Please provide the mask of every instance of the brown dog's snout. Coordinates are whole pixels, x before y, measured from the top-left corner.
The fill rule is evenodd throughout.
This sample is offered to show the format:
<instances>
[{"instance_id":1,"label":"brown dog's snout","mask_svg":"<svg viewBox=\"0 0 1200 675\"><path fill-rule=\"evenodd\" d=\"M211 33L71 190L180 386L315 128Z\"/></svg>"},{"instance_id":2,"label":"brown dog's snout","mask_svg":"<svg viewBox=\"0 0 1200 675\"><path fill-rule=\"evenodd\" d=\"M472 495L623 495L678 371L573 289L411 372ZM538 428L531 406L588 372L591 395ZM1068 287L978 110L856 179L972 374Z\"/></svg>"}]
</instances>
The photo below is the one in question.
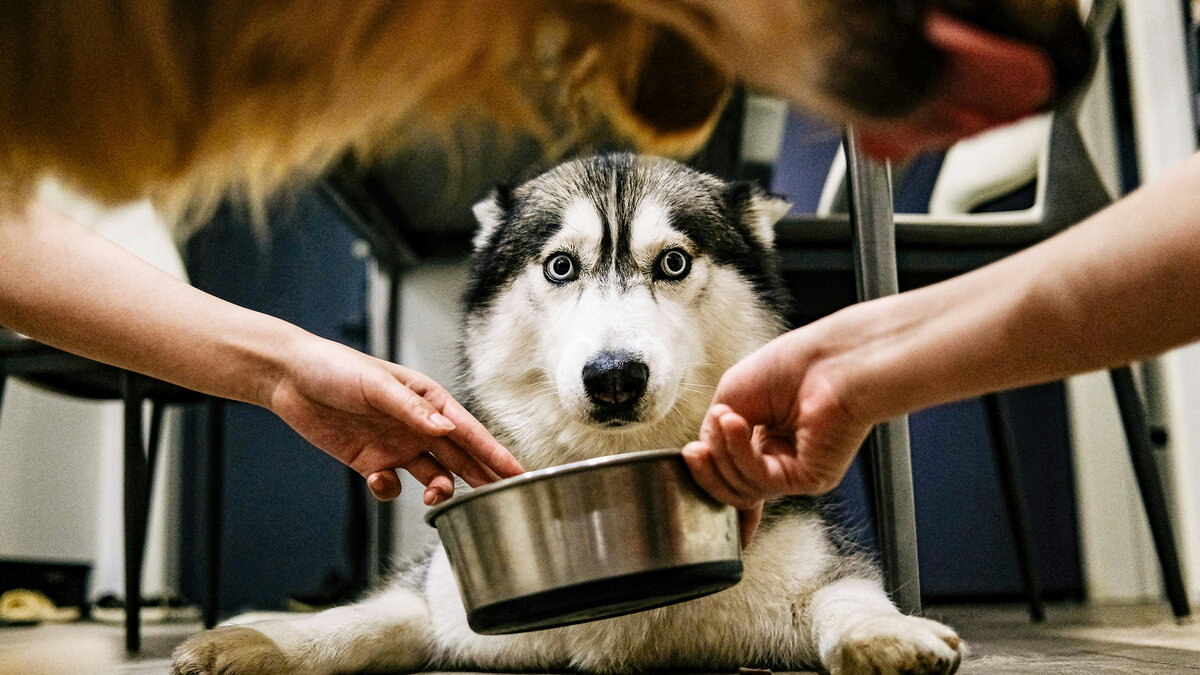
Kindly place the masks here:
<instances>
[{"instance_id":1,"label":"brown dog's snout","mask_svg":"<svg viewBox=\"0 0 1200 675\"><path fill-rule=\"evenodd\" d=\"M843 0L834 17L844 36L834 51L822 85L825 92L849 106L855 113L877 120L901 118L938 96L949 55L929 41L925 24L934 11L998 37L1026 45L1044 53L1053 72L1052 91L1042 107L1052 108L1078 90L1089 78L1095 50L1081 20L1076 0Z\"/></svg>"},{"instance_id":2,"label":"brown dog's snout","mask_svg":"<svg viewBox=\"0 0 1200 675\"><path fill-rule=\"evenodd\" d=\"M996 34L1030 44L1043 50L1050 59L1055 74L1055 89L1047 107L1052 107L1073 94L1088 81L1095 59L1095 49L1091 38L1085 30L1077 0L1004 0L1000 1L962 0L938 0L934 4L938 9Z\"/></svg>"},{"instance_id":3,"label":"brown dog's snout","mask_svg":"<svg viewBox=\"0 0 1200 675\"><path fill-rule=\"evenodd\" d=\"M913 0L854 0L839 7L835 21L845 36L831 54L822 87L825 92L851 107L856 113L879 119L902 117L927 102L933 94L944 65L944 57L924 38L923 29L926 3Z\"/></svg>"}]
</instances>

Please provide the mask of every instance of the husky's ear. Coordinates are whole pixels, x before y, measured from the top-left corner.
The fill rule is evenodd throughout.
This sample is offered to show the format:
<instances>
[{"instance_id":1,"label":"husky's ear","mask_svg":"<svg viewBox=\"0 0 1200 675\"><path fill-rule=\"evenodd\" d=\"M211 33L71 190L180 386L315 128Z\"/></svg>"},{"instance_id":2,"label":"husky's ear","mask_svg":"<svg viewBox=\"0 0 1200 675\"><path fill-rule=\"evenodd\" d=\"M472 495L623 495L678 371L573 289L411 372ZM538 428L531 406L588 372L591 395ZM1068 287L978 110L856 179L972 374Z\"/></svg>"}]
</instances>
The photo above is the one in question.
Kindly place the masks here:
<instances>
[{"instance_id":1,"label":"husky's ear","mask_svg":"<svg viewBox=\"0 0 1200 675\"><path fill-rule=\"evenodd\" d=\"M472 241L474 248L478 250L485 247L500 223L504 221L507 212L511 206L512 196L512 190L508 186L497 185L486 198L473 205L473 212L479 226Z\"/></svg>"},{"instance_id":2,"label":"husky's ear","mask_svg":"<svg viewBox=\"0 0 1200 675\"><path fill-rule=\"evenodd\" d=\"M769 247L773 246L775 234L774 225L790 211L793 202L784 197L766 192L752 183L740 182L728 185L726 197L731 213L740 214L751 230L763 245Z\"/></svg>"}]
</instances>

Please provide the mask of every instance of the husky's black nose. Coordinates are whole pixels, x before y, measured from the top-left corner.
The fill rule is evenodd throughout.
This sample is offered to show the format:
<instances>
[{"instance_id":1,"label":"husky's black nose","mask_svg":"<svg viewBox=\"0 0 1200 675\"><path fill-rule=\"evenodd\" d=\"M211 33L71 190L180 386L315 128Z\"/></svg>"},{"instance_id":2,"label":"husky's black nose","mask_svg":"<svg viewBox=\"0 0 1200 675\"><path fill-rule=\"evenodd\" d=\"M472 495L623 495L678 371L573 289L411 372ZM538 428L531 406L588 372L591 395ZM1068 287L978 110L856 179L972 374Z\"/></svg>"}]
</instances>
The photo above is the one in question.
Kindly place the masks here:
<instances>
[{"instance_id":1,"label":"husky's black nose","mask_svg":"<svg viewBox=\"0 0 1200 675\"><path fill-rule=\"evenodd\" d=\"M621 409L632 408L644 393L649 376L649 368L634 355L624 352L602 352L584 366L582 376L584 387L592 403L600 409Z\"/></svg>"}]
</instances>

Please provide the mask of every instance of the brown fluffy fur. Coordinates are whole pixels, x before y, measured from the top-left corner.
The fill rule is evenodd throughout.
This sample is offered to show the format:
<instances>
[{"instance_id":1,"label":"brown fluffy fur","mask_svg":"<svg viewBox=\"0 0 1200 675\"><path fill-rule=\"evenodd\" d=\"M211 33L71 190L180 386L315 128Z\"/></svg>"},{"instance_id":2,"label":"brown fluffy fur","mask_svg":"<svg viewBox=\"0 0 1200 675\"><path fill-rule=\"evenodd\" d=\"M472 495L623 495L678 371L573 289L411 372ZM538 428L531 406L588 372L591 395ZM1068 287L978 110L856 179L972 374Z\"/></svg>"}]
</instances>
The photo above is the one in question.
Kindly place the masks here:
<instances>
[{"instance_id":1,"label":"brown fluffy fur","mask_svg":"<svg viewBox=\"0 0 1200 675\"><path fill-rule=\"evenodd\" d=\"M21 204L36 180L50 173L108 203L149 195L168 208L210 201L231 191L257 201L287 182L313 177L348 150L365 156L395 148L407 136L452 131L454 122L486 119L548 139L582 133L599 119L647 151L683 155L705 140L726 98L733 74L839 120L899 113L919 102L936 72L936 58L912 25L895 24L884 0L572 0L424 0L208 0L9 0L0 7L0 203ZM946 0L964 14L979 3L1011 19L1005 29L1049 44L1070 0L1008 0L992 3ZM891 109L847 95L847 91L876 87L897 93ZM916 64L896 77L895 62Z\"/></svg>"}]
</instances>

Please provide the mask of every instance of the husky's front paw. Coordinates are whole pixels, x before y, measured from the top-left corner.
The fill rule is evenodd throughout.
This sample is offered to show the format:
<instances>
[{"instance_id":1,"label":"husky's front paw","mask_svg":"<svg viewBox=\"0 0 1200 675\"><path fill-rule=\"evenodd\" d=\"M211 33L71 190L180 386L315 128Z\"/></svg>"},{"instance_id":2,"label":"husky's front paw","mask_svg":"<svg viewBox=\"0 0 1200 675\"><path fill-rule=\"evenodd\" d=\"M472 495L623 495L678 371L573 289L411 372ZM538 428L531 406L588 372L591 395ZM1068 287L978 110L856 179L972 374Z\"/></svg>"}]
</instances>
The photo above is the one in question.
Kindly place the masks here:
<instances>
[{"instance_id":1,"label":"husky's front paw","mask_svg":"<svg viewBox=\"0 0 1200 675\"><path fill-rule=\"evenodd\" d=\"M269 675L289 672L286 656L273 641L259 631L241 626L228 626L202 632L180 645L173 654L172 675Z\"/></svg>"},{"instance_id":2,"label":"husky's front paw","mask_svg":"<svg viewBox=\"0 0 1200 675\"><path fill-rule=\"evenodd\" d=\"M966 653L966 645L950 628L930 620L898 614L884 614L866 618L844 634L830 654L826 655L825 664L832 675L858 675L862 674L895 675L949 675L957 670Z\"/></svg>"}]
</instances>

